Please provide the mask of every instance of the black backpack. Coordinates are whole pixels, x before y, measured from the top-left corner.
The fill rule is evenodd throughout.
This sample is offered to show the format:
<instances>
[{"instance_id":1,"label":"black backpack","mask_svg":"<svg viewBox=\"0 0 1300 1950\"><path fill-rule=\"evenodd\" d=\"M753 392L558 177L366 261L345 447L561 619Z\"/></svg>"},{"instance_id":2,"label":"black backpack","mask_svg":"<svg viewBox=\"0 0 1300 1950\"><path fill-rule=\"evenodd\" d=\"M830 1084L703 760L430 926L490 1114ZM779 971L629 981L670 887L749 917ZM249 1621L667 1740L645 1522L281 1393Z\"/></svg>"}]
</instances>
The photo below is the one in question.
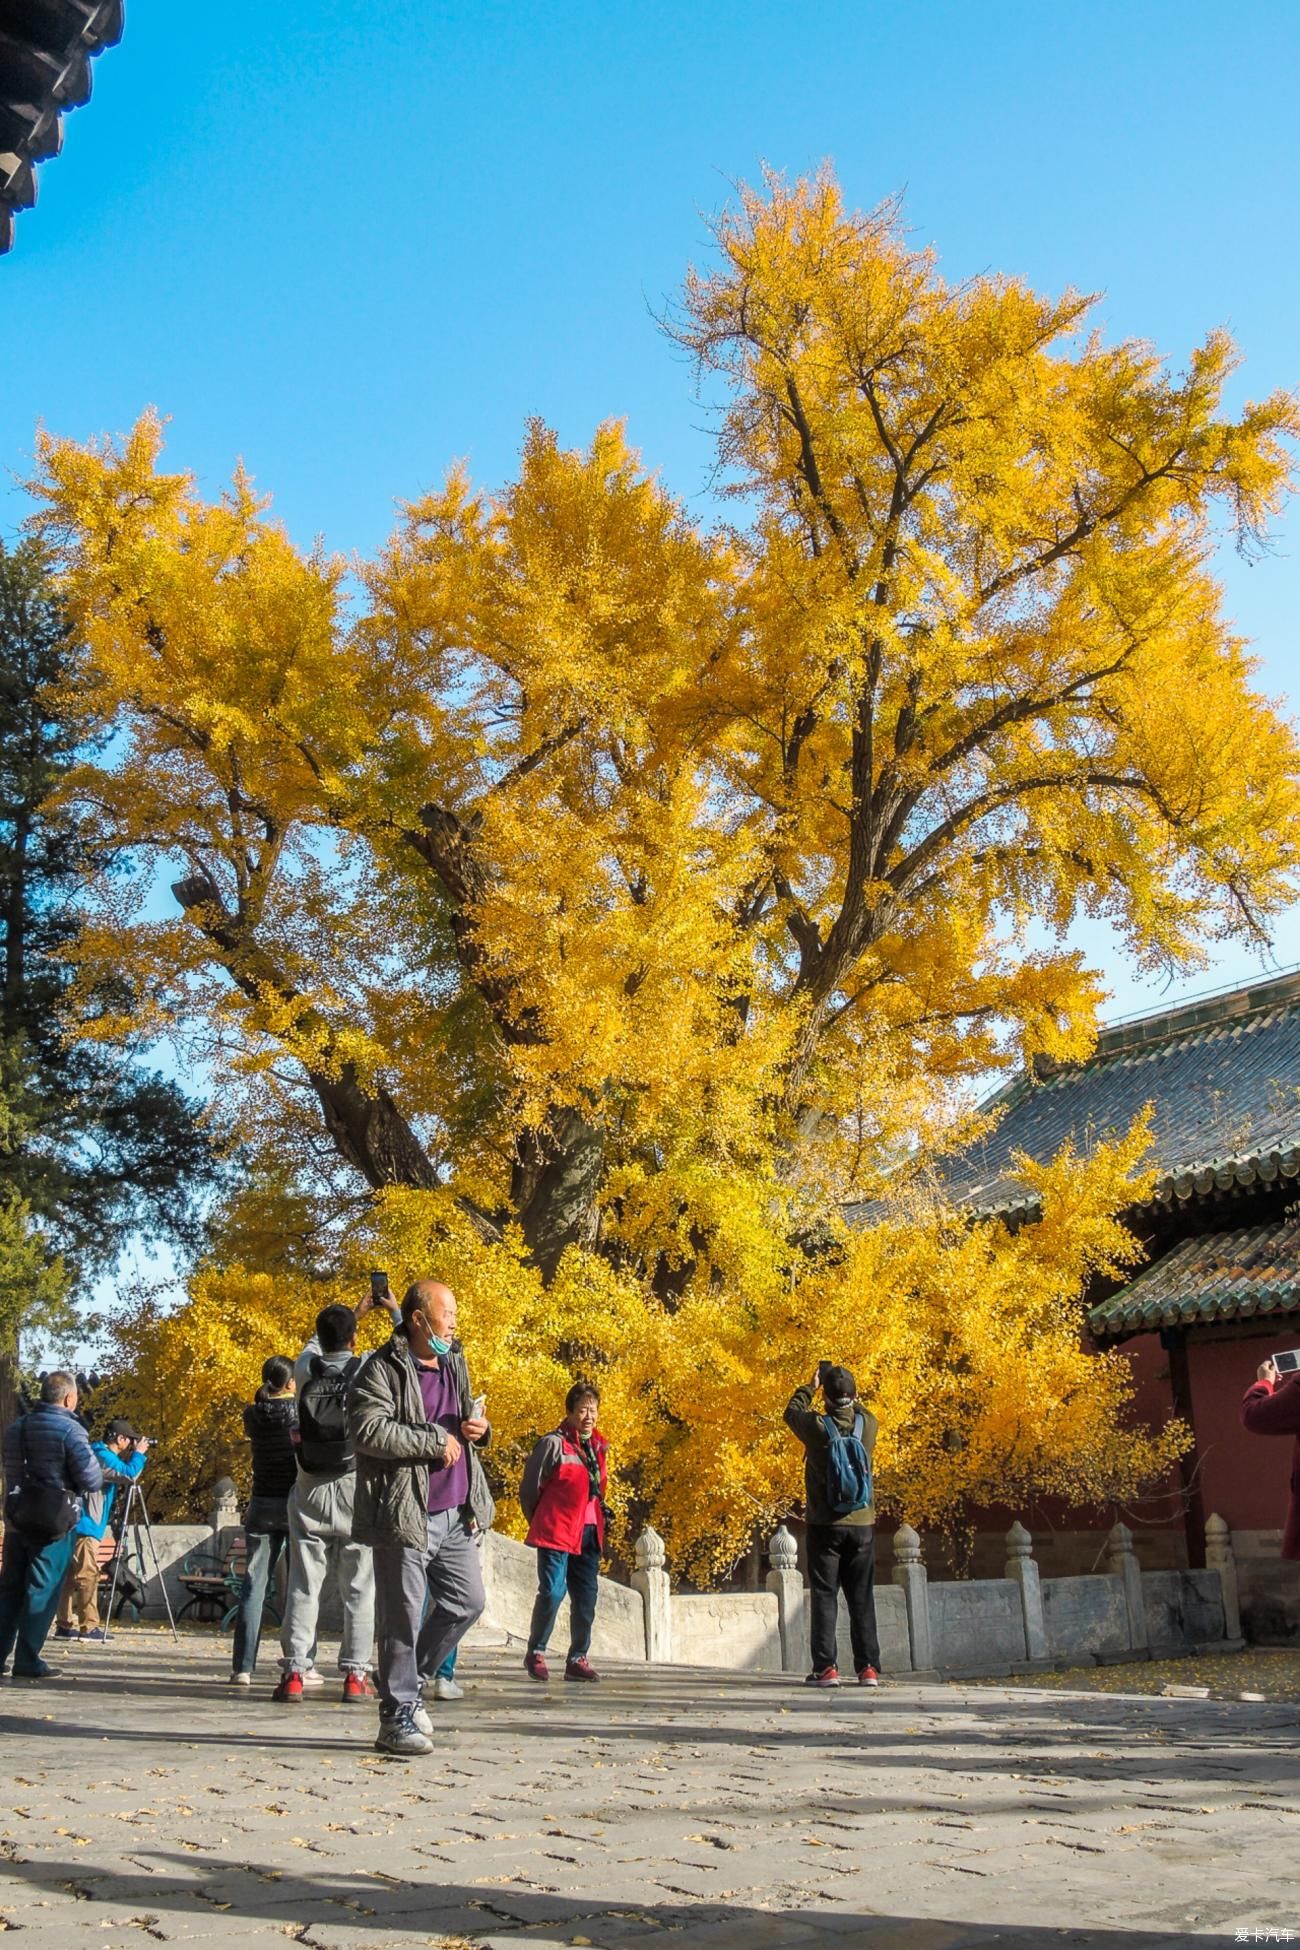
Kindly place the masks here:
<instances>
[{"instance_id":1,"label":"black backpack","mask_svg":"<svg viewBox=\"0 0 1300 1950\"><path fill-rule=\"evenodd\" d=\"M83 1505L79 1496L69 1491L63 1484L35 1479L31 1476L31 1464L28 1446L27 1415L19 1419L23 1467L23 1480L8 1487L5 1502L5 1521L37 1544L52 1542L66 1535L76 1524L82 1513Z\"/></svg>"},{"instance_id":2,"label":"black backpack","mask_svg":"<svg viewBox=\"0 0 1300 1950\"><path fill-rule=\"evenodd\" d=\"M310 1374L298 1397L299 1463L304 1472L315 1475L341 1475L355 1469L355 1458L347 1427L347 1398L352 1378L360 1364L360 1358L354 1356L342 1365L328 1365L321 1355L312 1358Z\"/></svg>"}]
</instances>

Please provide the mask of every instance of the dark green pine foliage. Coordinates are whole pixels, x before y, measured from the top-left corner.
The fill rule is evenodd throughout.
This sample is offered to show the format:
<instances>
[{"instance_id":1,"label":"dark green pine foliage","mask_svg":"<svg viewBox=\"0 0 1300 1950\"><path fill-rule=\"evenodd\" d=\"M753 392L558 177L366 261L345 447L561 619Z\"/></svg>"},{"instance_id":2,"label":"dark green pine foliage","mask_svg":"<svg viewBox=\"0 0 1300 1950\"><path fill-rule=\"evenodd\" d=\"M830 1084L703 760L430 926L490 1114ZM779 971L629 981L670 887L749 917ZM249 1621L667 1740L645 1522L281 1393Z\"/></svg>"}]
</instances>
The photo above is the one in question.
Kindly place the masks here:
<instances>
[{"instance_id":1,"label":"dark green pine foliage","mask_svg":"<svg viewBox=\"0 0 1300 1950\"><path fill-rule=\"evenodd\" d=\"M111 869L111 862L90 857L74 814L54 796L92 737L93 716L79 647L71 640L40 550L29 541L8 550L0 541L0 1425L12 1411L20 1330L68 1323L80 1285L112 1264L129 1235L142 1234L193 1247L201 1237L203 1193L218 1168L195 1107L173 1083L145 1068L134 1051L96 1042L85 1032L95 1013L122 1005L125 995L73 996L70 968L61 955L78 928L78 893L88 871Z\"/></svg>"}]
</instances>

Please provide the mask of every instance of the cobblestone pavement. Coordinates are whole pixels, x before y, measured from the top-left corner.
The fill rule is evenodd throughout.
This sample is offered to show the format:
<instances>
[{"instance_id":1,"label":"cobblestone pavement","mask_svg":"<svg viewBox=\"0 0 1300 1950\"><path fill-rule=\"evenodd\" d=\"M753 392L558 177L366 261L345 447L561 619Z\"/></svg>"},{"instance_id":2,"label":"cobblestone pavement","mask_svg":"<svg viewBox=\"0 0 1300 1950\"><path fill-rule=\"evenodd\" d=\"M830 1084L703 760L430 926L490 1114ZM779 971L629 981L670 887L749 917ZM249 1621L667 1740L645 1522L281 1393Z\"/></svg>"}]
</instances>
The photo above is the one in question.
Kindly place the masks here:
<instances>
[{"instance_id":1,"label":"cobblestone pavement","mask_svg":"<svg viewBox=\"0 0 1300 1950\"><path fill-rule=\"evenodd\" d=\"M1300 1704L1300 1649L1251 1648L1244 1651L1080 1668L994 1683L1054 1690L1158 1694L1168 1686L1204 1685L1216 1699L1236 1699L1252 1693L1267 1700Z\"/></svg>"},{"instance_id":2,"label":"cobblestone pavement","mask_svg":"<svg viewBox=\"0 0 1300 1950\"><path fill-rule=\"evenodd\" d=\"M776 1676L623 1667L597 1687L529 1683L514 1652L473 1650L464 1660L465 1701L434 1707L439 1744L432 1758L403 1764L373 1753L374 1713L341 1704L336 1683L292 1709L269 1703L269 1677L250 1694L225 1686L229 1641L138 1631L99 1647L51 1647L63 1670L57 1682L0 1684L0 1926L24 1946L140 1950L153 1943L251 1947L297 1941L312 1950L396 1950L447 1943L543 1950L562 1944L752 1950L863 1944L885 1950L961 1950L961 1946L1150 1946L1300 1940L1300 1720L1295 1707L915 1685L817 1695Z\"/></svg>"}]
</instances>

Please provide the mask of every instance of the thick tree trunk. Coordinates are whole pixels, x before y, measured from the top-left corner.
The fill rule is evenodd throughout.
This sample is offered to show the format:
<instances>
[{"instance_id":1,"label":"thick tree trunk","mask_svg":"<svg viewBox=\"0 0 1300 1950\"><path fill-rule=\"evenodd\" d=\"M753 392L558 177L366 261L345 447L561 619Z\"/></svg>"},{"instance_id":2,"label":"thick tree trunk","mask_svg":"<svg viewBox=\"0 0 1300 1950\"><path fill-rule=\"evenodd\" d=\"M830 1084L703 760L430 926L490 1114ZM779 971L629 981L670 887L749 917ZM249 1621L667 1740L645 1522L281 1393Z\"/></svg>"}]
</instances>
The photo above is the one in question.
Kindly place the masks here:
<instances>
[{"instance_id":1,"label":"thick tree trunk","mask_svg":"<svg viewBox=\"0 0 1300 1950\"><path fill-rule=\"evenodd\" d=\"M530 1131L522 1135L512 1176L512 1200L532 1257L546 1280L550 1280L567 1245L591 1243L596 1231L596 1205L604 1164L604 1130L573 1109L558 1112L547 1132Z\"/></svg>"}]
</instances>

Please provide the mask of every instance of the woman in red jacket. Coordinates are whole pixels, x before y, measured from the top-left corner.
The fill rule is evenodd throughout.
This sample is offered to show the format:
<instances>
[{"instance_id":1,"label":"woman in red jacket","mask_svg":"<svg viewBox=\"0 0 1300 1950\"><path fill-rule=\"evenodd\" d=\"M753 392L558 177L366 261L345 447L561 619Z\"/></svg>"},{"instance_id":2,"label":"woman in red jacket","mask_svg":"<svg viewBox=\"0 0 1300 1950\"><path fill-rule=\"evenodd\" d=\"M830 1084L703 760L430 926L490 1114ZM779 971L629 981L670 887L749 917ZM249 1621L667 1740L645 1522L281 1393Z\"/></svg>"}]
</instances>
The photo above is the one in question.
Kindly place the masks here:
<instances>
[{"instance_id":1,"label":"woman in red jacket","mask_svg":"<svg viewBox=\"0 0 1300 1950\"><path fill-rule=\"evenodd\" d=\"M1271 1358L1258 1367L1256 1383L1247 1391L1242 1403L1241 1418L1246 1429L1255 1434L1295 1435L1290 1480L1290 1503L1280 1552L1284 1559L1300 1560L1300 1373L1283 1380Z\"/></svg>"},{"instance_id":2,"label":"woman in red jacket","mask_svg":"<svg viewBox=\"0 0 1300 1950\"><path fill-rule=\"evenodd\" d=\"M538 1594L532 1614L525 1669L538 1682L550 1677L544 1654L566 1589L570 1600L570 1645L565 1667L565 1680L596 1681L600 1677L587 1659L597 1602L599 1569L605 1533L604 1497L607 1483L607 1443L596 1426L600 1392L592 1382L578 1382L567 1392L563 1424L536 1443L525 1468L519 1496L530 1525L526 1541L538 1551Z\"/></svg>"}]
</instances>

